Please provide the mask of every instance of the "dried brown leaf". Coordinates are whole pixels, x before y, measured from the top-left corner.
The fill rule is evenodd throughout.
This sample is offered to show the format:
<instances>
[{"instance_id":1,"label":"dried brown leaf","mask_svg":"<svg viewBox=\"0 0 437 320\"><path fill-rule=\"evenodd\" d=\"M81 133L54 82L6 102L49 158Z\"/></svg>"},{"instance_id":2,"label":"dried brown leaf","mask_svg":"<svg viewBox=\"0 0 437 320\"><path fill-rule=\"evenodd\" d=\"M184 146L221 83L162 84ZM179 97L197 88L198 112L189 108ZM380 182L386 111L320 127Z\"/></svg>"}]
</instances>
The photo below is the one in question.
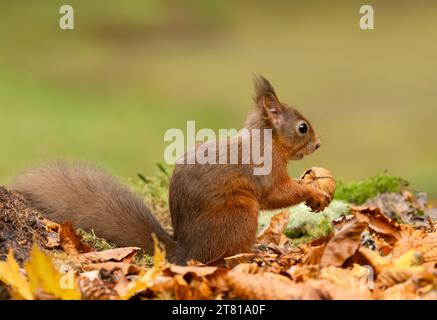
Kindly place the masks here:
<instances>
[{"instance_id":1,"label":"dried brown leaf","mask_svg":"<svg viewBox=\"0 0 437 320\"><path fill-rule=\"evenodd\" d=\"M392 245L400 238L400 234L401 228L399 224L382 213L380 209L362 206L353 206L350 211L354 214L358 221L368 223L370 231L376 233L380 236L387 242Z\"/></svg>"},{"instance_id":2,"label":"dried brown leaf","mask_svg":"<svg viewBox=\"0 0 437 320\"><path fill-rule=\"evenodd\" d=\"M124 248L120 248L105 250L106 251L84 253L79 255L79 260L83 263L91 264L95 263L99 263L111 261L125 262L127 263L132 261L132 260L140 249L141 248L135 247L126 247Z\"/></svg>"},{"instance_id":3,"label":"dried brown leaf","mask_svg":"<svg viewBox=\"0 0 437 320\"><path fill-rule=\"evenodd\" d=\"M316 246L311 246L308 251L305 255L303 259L303 265L319 265L325 249L326 248L326 244L322 244L324 245Z\"/></svg>"},{"instance_id":4,"label":"dried brown leaf","mask_svg":"<svg viewBox=\"0 0 437 320\"><path fill-rule=\"evenodd\" d=\"M59 231L60 226L59 224L45 218L43 218L42 221L48 233L53 232L58 233Z\"/></svg>"},{"instance_id":5,"label":"dried brown leaf","mask_svg":"<svg viewBox=\"0 0 437 320\"><path fill-rule=\"evenodd\" d=\"M47 234L47 241L45 245L45 248L50 249L54 249L60 247L60 245L59 234L57 233L52 232Z\"/></svg>"},{"instance_id":6,"label":"dried brown leaf","mask_svg":"<svg viewBox=\"0 0 437 320\"><path fill-rule=\"evenodd\" d=\"M173 265L168 265L166 269L163 270L163 274L169 276L175 275L178 274L184 276L187 274L193 274L197 276L198 277L203 277L214 274L219 269L218 267L208 266L185 266L175 265L171 264Z\"/></svg>"},{"instance_id":7,"label":"dried brown leaf","mask_svg":"<svg viewBox=\"0 0 437 320\"><path fill-rule=\"evenodd\" d=\"M334 236L327 244L323 252L320 262L320 266L342 266L346 260L352 256L358 249L360 245L361 241L361 234L367 226L367 223L361 222L356 219L352 219L343 226L340 230L336 232Z\"/></svg>"},{"instance_id":8,"label":"dried brown leaf","mask_svg":"<svg viewBox=\"0 0 437 320\"><path fill-rule=\"evenodd\" d=\"M257 243L268 244L283 245L287 241L287 237L283 234L287 226L289 218L289 210L284 210L277 214L272 217L269 224L257 237Z\"/></svg>"},{"instance_id":9,"label":"dried brown leaf","mask_svg":"<svg viewBox=\"0 0 437 320\"><path fill-rule=\"evenodd\" d=\"M362 264L369 265L370 265L377 274L381 271L384 266L388 263L388 259L378 254L377 252L365 247L361 247L360 249L359 247L359 254L362 260Z\"/></svg>"},{"instance_id":10,"label":"dried brown leaf","mask_svg":"<svg viewBox=\"0 0 437 320\"><path fill-rule=\"evenodd\" d=\"M68 221L59 226L59 239L60 245L64 251L70 254L75 254L86 253L94 251L92 247L82 242L82 237L78 235L75 231L71 222Z\"/></svg>"}]
</instances>

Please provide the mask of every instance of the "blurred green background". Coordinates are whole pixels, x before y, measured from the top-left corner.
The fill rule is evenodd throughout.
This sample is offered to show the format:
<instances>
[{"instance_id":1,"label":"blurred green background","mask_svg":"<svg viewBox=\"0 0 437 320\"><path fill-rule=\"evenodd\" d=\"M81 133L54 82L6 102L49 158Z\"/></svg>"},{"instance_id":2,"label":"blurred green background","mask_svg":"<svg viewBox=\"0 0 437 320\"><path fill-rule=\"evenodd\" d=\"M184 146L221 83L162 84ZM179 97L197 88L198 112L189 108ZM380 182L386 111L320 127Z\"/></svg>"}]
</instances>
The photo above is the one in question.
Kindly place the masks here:
<instances>
[{"instance_id":1,"label":"blurred green background","mask_svg":"<svg viewBox=\"0 0 437 320\"><path fill-rule=\"evenodd\" d=\"M240 128L252 103L252 74L260 72L273 83L281 99L299 108L311 122L322 139L322 148L306 159L289 164L293 176L314 165L329 168L338 178L358 179L384 171L406 178L417 188L425 190L437 198L437 125L437 3L433 1L253 1L112 0L100 1L0 1L0 183L4 184L16 173L29 165L55 158L80 159L103 164L122 177L134 177L139 171L148 174L155 171L155 162L163 161L164 133L169 128L185 128L187 120L196 120L197 128ZM359 6L370 3L375 9L375 31L364 31L359 28ZM69 3L75 8L75 30L59 29L59 7Z\"/></svg>"}]
</instances>

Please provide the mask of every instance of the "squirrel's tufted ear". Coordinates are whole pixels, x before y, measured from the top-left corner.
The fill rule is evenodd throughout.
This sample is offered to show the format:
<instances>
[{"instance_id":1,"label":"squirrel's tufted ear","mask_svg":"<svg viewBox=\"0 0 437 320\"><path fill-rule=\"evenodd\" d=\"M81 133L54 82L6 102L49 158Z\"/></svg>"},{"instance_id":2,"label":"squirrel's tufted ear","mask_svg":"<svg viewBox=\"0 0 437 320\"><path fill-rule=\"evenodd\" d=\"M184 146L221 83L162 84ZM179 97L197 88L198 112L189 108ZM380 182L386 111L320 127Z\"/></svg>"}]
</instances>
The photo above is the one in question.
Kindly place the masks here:
<instances>
[{"instance_id":1,"label":"squirrel's tufted ear","mask_svg":"<svg viewBox=\"0 0 437 320\"><path fill-rule=\"evenodd\" d=\"M262 108L263 112L272 123L272 125L278 125L278 116L282 111L282 106L277 96L273 87L266 78L260 75L256 75L254 78L255 90L255 94L256 94L254 99L258 108Z\"/></svg>"},{"instance_id":2,"label":"squirrel's tufted ear","mask_svg":"<svg viewBox=\"0 0 437 320\"><path fill-rule=\"evenodd\" d=\"M280 112L281 105L273 87L268 80L261 75L257 74L254 78L255 91L255 95L254 99L257 104L261 107L265 107L268 111L273 112Z\"/></svg>"}]
</instances>

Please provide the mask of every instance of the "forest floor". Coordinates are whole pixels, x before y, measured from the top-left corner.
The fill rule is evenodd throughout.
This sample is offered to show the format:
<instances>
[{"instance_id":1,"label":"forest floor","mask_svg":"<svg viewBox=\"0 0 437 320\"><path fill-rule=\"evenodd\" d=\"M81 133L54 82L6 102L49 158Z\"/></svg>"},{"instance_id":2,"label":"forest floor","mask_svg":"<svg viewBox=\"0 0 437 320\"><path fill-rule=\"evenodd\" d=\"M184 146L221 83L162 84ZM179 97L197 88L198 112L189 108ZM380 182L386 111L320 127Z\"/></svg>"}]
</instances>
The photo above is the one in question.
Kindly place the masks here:
<instances>
[{"instance_id":1,"label":"forest floor","mask_svg":"<svg viewBox=\"0 0 437 320\"><path fill-rule=\"evenodd\" d=\"M118 248L91 233L76 229L68 222L58 224L43 218L36 212L29 209L21 196L0 187L0 298L29 299L437 299L437 210L427 203L425 194L402 189L397 192L383 192L360 205L348 204L346 211L339 215L325 214L328 222L321 220L325 213L310 213L321 218L308 228L309 221L299 226L294 222L303 213L287 210L266 214L268 219L262 227L252 252L222 257L206 265L194 260L183 266L170 263L165 259L165 251L156 240L154 257L141 254L139 247ZM157 216L165 223L169 223L163 208ZM156 209L161 204L159 199L150 204ZM154 179L145 179L148 185Z\"/></svg>"}]
</instances>

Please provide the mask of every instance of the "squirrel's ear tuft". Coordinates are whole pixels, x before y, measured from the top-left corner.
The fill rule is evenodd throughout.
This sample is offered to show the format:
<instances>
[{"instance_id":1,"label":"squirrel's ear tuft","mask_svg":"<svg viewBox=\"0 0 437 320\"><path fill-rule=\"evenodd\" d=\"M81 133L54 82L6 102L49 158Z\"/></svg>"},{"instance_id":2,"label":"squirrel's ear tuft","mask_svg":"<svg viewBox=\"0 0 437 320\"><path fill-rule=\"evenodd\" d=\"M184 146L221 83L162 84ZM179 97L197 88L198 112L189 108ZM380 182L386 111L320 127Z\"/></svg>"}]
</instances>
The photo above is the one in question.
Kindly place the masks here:
<instances>
[{"instance_id":1,"label":"squirrel's ear tuft","mask_svg":"<svg viewBox=\"0 0 437 320\"><path fill-rule=\"evenodd\" d=\"M266 117L270 121L272 125L276 126L278 123L279 114L282 112L282 106L277 96L273 87L266 78L260 75L256 75L254 78L255 90L256 95L254 99L258 108L262 108L263 112Z\"/></svg>"},{"instance_id":2,"label":"squirrel's ear tuft","mask_svg":"<svg viewBox=\"0 0 437 320\"><path fill-rule=\"evenodd\" d=\"M256 94L254 99L257 103L261 101L263 97L269 96L271 95L277 98L276 95L275 91L273 87L267 79L262 76L262 75L259 74L254 76L255 94Z\"/></svg>"}]
</instances>

